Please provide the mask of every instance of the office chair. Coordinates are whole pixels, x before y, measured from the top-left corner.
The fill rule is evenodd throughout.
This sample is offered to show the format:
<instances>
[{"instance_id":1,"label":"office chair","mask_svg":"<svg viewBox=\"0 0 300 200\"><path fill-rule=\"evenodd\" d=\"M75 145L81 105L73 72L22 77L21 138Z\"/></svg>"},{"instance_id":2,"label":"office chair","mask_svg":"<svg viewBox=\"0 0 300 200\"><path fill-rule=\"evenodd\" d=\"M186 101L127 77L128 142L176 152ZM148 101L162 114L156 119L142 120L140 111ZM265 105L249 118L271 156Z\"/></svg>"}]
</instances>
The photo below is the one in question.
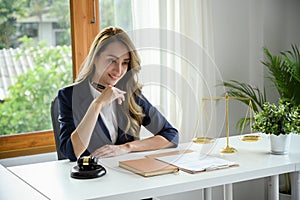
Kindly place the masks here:
<instances>
[{"instance_id":1,"label":"office chair","mask_svg":"<svg viewBox=\"0 0 300 200\"><path fill-rule=\"evenodd\" d=\"M51 115L53 130L55 138L56 148L58 160L60 160L65 159L65 158L61 152L60 149L60 137L59 139L60 133L60 126L58 120L59 113L58 110L58 100L56 96L52 101L51 104Z\"/></svg>"}]
</instances>

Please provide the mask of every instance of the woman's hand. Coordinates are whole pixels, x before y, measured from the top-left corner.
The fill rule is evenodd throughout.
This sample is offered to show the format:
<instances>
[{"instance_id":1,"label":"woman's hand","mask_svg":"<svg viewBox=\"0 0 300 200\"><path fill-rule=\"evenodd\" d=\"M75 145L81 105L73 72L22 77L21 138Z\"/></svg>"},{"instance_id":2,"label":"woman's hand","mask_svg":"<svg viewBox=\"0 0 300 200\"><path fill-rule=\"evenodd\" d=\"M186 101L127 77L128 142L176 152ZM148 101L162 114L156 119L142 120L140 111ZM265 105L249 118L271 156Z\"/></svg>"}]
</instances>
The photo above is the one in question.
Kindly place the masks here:
<instances>
[{"instance_id":1,"label":"woman's hand","mask_svg":"<svg viewBox=\"0 0 300 200\"><path fill-rule=\"evenodd\" d=\"M106 105L110 103L116 99L118 99L118 103L120 104L125 100L125 96L124 95L126 92L119 89L110 85L104 89L102 93L102 94L96 99L101 101Z\"/></svg>"},{"instance_id":2,"label":"woman's hand","mask_svg":"<svg viewBox=\"0 0 300 200\"><path fill-rule=\"evenodd\" d=\"M91 155L97 157L109 157L126 154L132 152L138 152L142 151L155 150L159 149L166 148L173 146L174 144L170 142L162 136L158 135L151 137L141 140L137 140L120 145L106 145L101 147L94 151Z\"/></svg>"},{"instance_id":3,"label":"woman's hand","mask_svg":"<svg viewBox=\"0 0 300 200\"><path fill-rule=\"evenodd\" d=\"M127 145L125 144L123 145L107 145L103 146L96 150L90 155L96 157L98 157L96 158L103 157L101 158L116 156L125 154L129 153L129 149Z\"/></svg>"},{"instance_id":4,"label":"woman's hand","mask_svg":"<svg viewBox=\"0 0 300 200\"><path fill-rule=\"evenodd\" d=\"M113 101L117 99L118 100L118 104L120 104L125 100L125 96L124 95L126 92L119 89L110 85L109 85L102 91L101 95L94 100L94 103L96 103L96 108L107 105Z\"/></svg>"}]
</instances>

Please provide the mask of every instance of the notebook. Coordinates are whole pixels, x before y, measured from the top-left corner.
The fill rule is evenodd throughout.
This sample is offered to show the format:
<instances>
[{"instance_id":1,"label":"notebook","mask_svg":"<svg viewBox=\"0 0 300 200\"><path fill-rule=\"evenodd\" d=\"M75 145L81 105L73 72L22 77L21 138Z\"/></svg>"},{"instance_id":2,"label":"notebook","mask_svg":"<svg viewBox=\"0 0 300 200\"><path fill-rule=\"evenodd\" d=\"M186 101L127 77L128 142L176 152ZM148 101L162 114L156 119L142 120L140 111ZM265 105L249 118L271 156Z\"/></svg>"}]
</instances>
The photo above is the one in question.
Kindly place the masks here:
<instances>
[{"instance_id":1,"label":"notebook","mask_svg":"<svg viewBox=\"0 0 300 200\"><path fill-rule=\"evenodd\" d=\"M130 160L120 161L119 163L119 167L123 168L132 172L138 174L142 176L147 177L165 174L177 172L179 170L178 167L169 164L155 159L153 158L148 157L144 158Z\"/></svg>"}]
</instances>

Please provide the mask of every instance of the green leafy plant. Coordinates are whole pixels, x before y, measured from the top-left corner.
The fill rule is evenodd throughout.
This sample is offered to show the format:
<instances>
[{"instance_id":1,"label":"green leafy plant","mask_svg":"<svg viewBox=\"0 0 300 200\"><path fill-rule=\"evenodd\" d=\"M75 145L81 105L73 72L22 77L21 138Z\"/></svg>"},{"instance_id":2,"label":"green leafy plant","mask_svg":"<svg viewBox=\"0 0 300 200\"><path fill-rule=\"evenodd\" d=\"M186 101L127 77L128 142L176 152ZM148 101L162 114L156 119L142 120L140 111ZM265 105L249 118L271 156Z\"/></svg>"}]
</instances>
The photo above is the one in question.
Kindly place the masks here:
<instances>
[{"instance_id":1,"label":"green leafy plant","mask_svg":"<svg viewBox=\"0 0 300 200\"><path fill-rule=\"evenodd\" d=\"M270 134L278 135L282 134L299 133L300 135L300 107L294 105L288 101L281 99L279 102L278 106L274 104L268 102L264 103L262 111L256 113L254 117L255 120L252 126L253 129L263 133Z\"/></svg>"},{"instance_id":2,"label":"green leafy plant","mask_svg":"<svg viewBox=\"0 0 300 200\"><path fill-rule=\"evenodd\" d=\"M268 69L271 75L269 78L273 82L277 89L279 93L281 98L285 98L290 100L296 104L300 106L300 94L299 90L300 86L300 55L298 47L296 45L292 45L292 51L288 51L282 52L278 56L272 55L268 49L264 48L264 52L267 58L267 61L262 62Z\"/></svg>"}]
</instances>

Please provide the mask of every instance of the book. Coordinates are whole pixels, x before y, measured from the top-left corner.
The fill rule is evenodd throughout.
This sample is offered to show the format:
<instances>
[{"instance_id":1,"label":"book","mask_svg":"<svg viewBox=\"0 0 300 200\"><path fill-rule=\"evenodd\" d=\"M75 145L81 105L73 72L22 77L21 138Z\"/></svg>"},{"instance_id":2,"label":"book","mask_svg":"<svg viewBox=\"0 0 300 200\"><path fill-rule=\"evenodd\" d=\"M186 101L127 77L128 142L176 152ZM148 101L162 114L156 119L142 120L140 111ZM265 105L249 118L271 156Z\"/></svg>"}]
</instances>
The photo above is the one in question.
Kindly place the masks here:
<instances>
[{"instance_id":1,"label":"book","mask_svg":"<svg viewBox=\"0 0 300 200\"><path fill-rule=\"evenodd\" d=\"M238 164L232 161L231 161L217 157L212 156L204 155L201 156L199 153L195 152L185 153L187 154L178 155L174 155L162 157L156 157L155 159L159 160L172 165L176 166L181 170L192 174L207 171L217 170L231 167L238 166Z\"/></svg>"},{"instance_id":2,"label":"book","mask_svg":"<svg viewBox=\"0 0 300 200\"><path fill-rule=\"evenodd\" d=\"M155 159L156 158L145 157L147 158L143 158L130 160L119 161L119 167L123 168L132 172L138 174L142 176L147 177L165 174L171 173L178 172L178 167L169 164Z\"/></svg>"}]
</instances>

